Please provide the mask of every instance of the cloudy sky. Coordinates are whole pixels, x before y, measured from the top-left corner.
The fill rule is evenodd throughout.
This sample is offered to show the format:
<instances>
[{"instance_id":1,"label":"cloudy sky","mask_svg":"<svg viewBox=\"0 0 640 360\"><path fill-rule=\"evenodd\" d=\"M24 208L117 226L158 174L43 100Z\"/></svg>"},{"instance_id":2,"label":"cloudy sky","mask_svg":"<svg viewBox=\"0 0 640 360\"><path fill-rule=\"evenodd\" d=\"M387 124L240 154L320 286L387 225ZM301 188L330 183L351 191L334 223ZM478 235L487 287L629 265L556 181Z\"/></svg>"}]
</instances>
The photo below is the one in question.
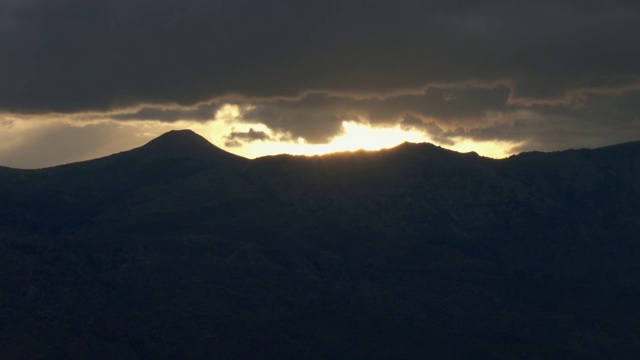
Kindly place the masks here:
<instances>
[{"instance_id":1,"label":"cloudy sky","mask_svg":"<svg viewBox=\"0 0 640 360\"><path fill-rule=\"evenodd\" d=\"M546 151L606 145L640 139L640 3L636 1L543 1L311 0L0 0L0 165L28 168L52 165L96 157L138 146L167 130L190 127L227 150L250 157L276 152L309 153L354 147L386 147L402 141L430 141L445 147L497 157L530 150Z\"/></svg>"}]
</instances>

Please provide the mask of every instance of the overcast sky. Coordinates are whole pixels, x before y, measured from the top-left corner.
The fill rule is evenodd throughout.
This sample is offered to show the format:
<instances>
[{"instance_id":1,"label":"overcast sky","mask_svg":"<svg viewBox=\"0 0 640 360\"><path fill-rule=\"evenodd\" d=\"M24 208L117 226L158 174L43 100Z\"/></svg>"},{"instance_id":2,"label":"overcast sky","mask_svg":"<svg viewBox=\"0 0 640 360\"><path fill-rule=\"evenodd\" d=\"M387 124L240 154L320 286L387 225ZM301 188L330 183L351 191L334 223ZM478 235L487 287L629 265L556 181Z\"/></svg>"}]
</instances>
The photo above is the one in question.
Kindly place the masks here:
<instances>
[{"instance_id":1,"label":"overcast sky","mask_svg":"<svg viewBox=\"0 0 640 360\"><path fill-rule=\"evenodd\" d=\"M326 143L344 132L344 121L420 132L437 144L450 147L461 141L512 143L510 152L601 146L640 139L640 1L488 1L268 0L171 0L0 0L0 165L24 167L46 166L133 147L166 129L187 126L214 130L207 135L221 141L217 145L238 148L263 141Z\"/></svg>"}]
</instances>

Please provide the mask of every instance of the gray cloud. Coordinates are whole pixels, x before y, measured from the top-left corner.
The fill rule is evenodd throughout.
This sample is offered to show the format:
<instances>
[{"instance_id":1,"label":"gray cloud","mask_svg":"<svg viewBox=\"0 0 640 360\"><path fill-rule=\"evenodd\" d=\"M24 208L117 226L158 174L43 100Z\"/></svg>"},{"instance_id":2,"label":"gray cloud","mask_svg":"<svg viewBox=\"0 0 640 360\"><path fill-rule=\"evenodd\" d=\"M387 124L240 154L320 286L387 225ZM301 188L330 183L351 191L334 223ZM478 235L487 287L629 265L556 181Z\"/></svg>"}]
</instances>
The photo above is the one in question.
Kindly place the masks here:
<instances>
[{"instance_id":1,"label":"gray cloud","mask_svg":"<svg viewBox=\"0 0 640 360\"><path fill-rule=\"evenodd\" d=\"M426 122L417 117L410 115L406 115L401 121L402 128L406 130L411 129L418 129L423 131L427 133L432 140L438 143L445 145L453 145L456 143L450 139L452 132L448 132L444 130L433 121L428 121Z\"/></svg>"},{"instance_id":2,"label":"gray cloud","mask_svg":"<svg viewBox=\"0 0 640 360\"><path fill-rule=\"evenodd\" d=\"M249 131L245 132L233 131L225 137L225 146L232 147L241 146L243 142L264 141L271 140L271 138L266 132L262 131L257 131L250 127Z\"/></svg>"},{"instance_id":3,"label":"gray cloud","mask_svg":"<svg viewBox=\"0 0 640 360\"><path fill-rule=\"evenodd\" d=\"M454 145L457 139L464 138L481 141L510 141L530 144L516 149L557 150L566 147L599 146L638 139L640 132L638 109L640 102L640 86L623 83L615 86L593 86L565 94L555 102L525 105L511 102L512 88L498 84L466 84L434 87L421 91L384 97L355 97L348 95L316 93L292 99L254 102L255 108L244 115L245 121L263 123L277 132L288 132L292 138L301 137L311 142L325 142L342 133L342 120L364 121L374 125L391 125L400 124L403 128L424 131L434 141L444 145Z\"/></svg>"},{"instance_id":4,"label":"gray cloud","mask_svg":"<svg viewBox=\"0 0 640 360\"><path fill-rule=\"evenodd\" d=\"M1 7L5 23L0 32L0 108L19 112L98 110L144 103L171 102L191 104L228 93L258 96L291 95L310 89L362 91L388 91L436 82L507 79L516 81L515 95L535 98L556 96L574 87L584 75L638 74L640 27L637 20L639 6L633 2L557 1L528 1L515 4L504 1L475 2L467 1L359 1L329 0L260 2L256 1L147 1L103 0L90 2L73 0L35 0L20 2L3 0Z\"/></svg>"},{"instance_id":5,"label":"gray cloud","mask_svg":"<svg viewBox=\"0 0 640 360\"><path fill-rule=\"evenodd\" d=\"M281 134L283 139L294 140L302 138L311 143L326 143L332 138L342 133L342 117L336 113L340 111L336 99L330 99L324 95L319 96L323 99L318 99L316 95L295 100L283 100L271 102L256 102L256 106L242 116L245 121L264 124L277 133Z\"/></svg>"},{"instance_id":6,"label":"gray cloud","mask_svg":"<svg viewBox=\"0 0 640 360\"><path fill-rule=\"evenodd\" d=\"M321 144L342 133L342 121L349 120L419 129L443 144L453 144L457 138L526 142L521 148L554 149L562 144L590 146L640 137L638 125L640 78L640 26L638 1L603 1L587 0L509 2L505 1L331 0L222 1L116 0L0 0L0 110L13 114L88 113L117 120L209 121L224 103L248 105L240 120L267 125L280 138Z\"/></svg>"},{"instance_id":7,"label":"gray cloud","mask_svg":"<svg viewBox=\"0 0 640 360\"><path fill-rule=\"evenodd\" d=\"M116 120L153 120L167 122L174 122L182 120L208 121L213 120L216 111L220 109L221 105L217 103L212 103L210 104L202 104L196 107L184 108L179 107L169 108L158 106L145 106L135 110L116 114L109 114L109 118Z\"/></svg>"}]
</instances>

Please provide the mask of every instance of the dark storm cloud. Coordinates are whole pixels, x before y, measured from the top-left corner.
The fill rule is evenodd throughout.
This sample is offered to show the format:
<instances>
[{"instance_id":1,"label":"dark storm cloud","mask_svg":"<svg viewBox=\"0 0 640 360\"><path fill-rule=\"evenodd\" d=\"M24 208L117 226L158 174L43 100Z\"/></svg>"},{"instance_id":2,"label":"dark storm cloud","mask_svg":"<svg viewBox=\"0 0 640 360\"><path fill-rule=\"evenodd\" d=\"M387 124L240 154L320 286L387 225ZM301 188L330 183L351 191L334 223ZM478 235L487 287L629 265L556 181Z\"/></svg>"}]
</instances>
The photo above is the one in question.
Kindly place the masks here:
<instances>
[{"instance_id":1,"label":"dark storm cloud","mask_svg":"<svg viewBox=\"0 0 640 360\"><path fill-rule=\"evenodd\" d=\"M461 84L446 87L440 86L382 97L378 96L355 96L347 94L334 94L319 92L308 93L297 98L254 101L254 108L244 113L242 119L250 123L263 123L276 132L286 135L290 139L302 138L311 143L325 143L343 132L342 121L353 121L366 122L375 126L392 126L399 123L406 128L410 127L429 132L429 123L436 127L474 126L485 121L487 113L506 109L509 93L509 88L490 84L468 85ZM408 118L415 119L411 126L406 122ZM441 138L445 142L450 143L449 139ZM435 125L435 118L440 125Z\"/></svg>"},{"instance_id":2,"label":"dark storm cloud","mask_svg":"<svg viewBox=\"0 0 640 360\"><path fill-rule=\"evenodd\" d=\"M6 54L0 60L2 70L0 77L0 107L23 112L52 110L66 112L89 109L98 110L141 103L170 102L189 104L229 92L262 93L271 95L271 90L280 87L286 73L281 58L286 57L300 44L305 42L304 36L308 34L334 11L336 4L287 2L235 1L132 1L126 0L96 1L55 0L19 2L4 0L1 8L12 25L2 29L0 53Z\"/></svg>"},{"instance_id":3,"label":"dark storm cloud","mask_svg":"<svg viewBox=\"0 0 640 360\"><path fill-rule=\"evenodd\" d=\"M447 145L459 137L527 142L549 150L573 135L572 141L611 142L639 135L637 91L640 87L640 4L636 1L509 1L327 0L223 1L115 0L0 0L0 111L25 114L105 112L101 116L116 120L209 121L223 104L249 105L243 112L245 122L265 124L281 137L321 144L341 133L343 120L354 120L379 125L399 125L425 131L435 140Z\"/></svg>"},{"instance_id":4,"label":"dark storm cloud","mask_svg":"<svg viewBox=\"0 0 640 360\"><path fill-rule=\"evenodd\" d=\"M433 121L428 121L426 122L417 117L410 115L406 115L400 122L403 129L418 129L422 130L428 134L432 140L438 143L445 145L453 145L456 143L449 138L452 136L452 132L448 132L444 130Z\"/></svg>"},{"instance_id":5,"label":"dark storm cloud","mask_svg":"<svg viewBox=\"0 0 640 360\"><path fill-rule=\"evenodd\" d=\"M346 120L366 122L372 125L392 126L397 124L406 129L416 129L426 132L432 140L444 145L453 145L459 137L482 141L502 141L527 142L541 146L540 149L557 149L558 144L571 144L575 146L595 146L632 140L640 135L638 112L640 86L627 80L609 79L563 94L552 101L541 99L537 102L515 103L512 97L513 90L508 83L464 83L432 86L422 89L385 96L355 96L348 94L313 92L295 98L268 100L255 100L253 109L244 113L243 119L250 123L263 123L276 132L288 135L291 140L301 137L312 143L323 143L342 133L342 122ZM574 138L561 140L571 134Z\"/></svg>"},{"instance_id":6,"label":"dark storm cloud","mask_svg":"<svg viewBox=\"0 0 640 360\"><path fill-rule=\"evenodd\" d=\"M578 85L584 76L637 73L640 37L638 6L631 2L558 1L490 2L452 1L349 1L345 0L277 1L157 1L3 0L0 6L3 22L0 34L0 108L21 112L97 110L143 103L168 102L190 104L228 93L265 96L292 95L311 89L363 91L384 91L420 86L433 82L508 79L515 81L514 95L538 98L554 97Z\"/></svg>"},{"instance_id":7,"label":"dark storm cloud","mask_svg":"<svg viewBox=\"0 0 640 360\"><path fill-rule=\"evenodd\" d=\"M510 89L503 87L492 88L490 87L453 86L444 88L440 87L426 89L425 93L396 96L383 99L371 99L359 101L361 110L369 112L367 116L372 122L382 122L399 118L408 113L419 115L428 118L436 118L443 122L474 120L482 116L486 111L503 109L506 105Z\"/></svg>"},{"instance_id":8,"label":"dark storm cloud","mask_svg":"<svg viewBox=\"0 0 640 360\"><path fill-rule=\"evenodd\" d=\"M640 104L640 89L622 94L612 93L587 93L571 106L543 106L539 105L530 107L516 106L508 106L498 111L486 112L483 120L467 124L461 123L445 129L440 126L451 125L445 122L436 123L415 118L408 118L402 121L403 126L424 130L433 140L446 145L455 143L456 139L464 138L480 141L508 141L520 144L513 148L512 152L539 150L561 150L569 148L596 147L637 140L640 136L640 118L637 104Z\"/></svg>"},{"instance_id":9,"label":"dark storm cloud","mask_svg":"<svg viewBox=\"0 0 640 360\"><path fill-rule=\"evenodd\" d=\"M186 108L182 108L178 107L174 108L168 108L160 106L145 106L133 111L109 115L110 118L116 120L155 120L165 122L173 122L181 120L186 120L207 121L213 119L217 110L220 109L221 105L217 103L205 104L194 107Z\"/></svg>"},{"instance_id":10,"label":"dark storm cloud","mask_svg":"<svg viewBox=\"0 0 640 360\"><path fill-rule=\"evenodd\" d=\"M341 116L341 106L344 106L343 101L350 101L346 99L329 97L323 94L314 94L293 100L283 100L260 102L252 109L243 114L243 120L253 123L263 123L276 132L283 135L283 139L295 141L300 137L313 144L328 142L331 138L342 133L342 121L347 119Z\"/></svg>"},{"instance_id":11,"label":"dark storm cloud","mask_svg":"<svg viewBox=\"0 0 640 360\"><path fill-rule=\"evenodd\" d=\"M257 131L250 127L249 131L245 132L233 131L225 137L225 146L230 147L240 146L243 142L264 141L270 140L271 138L266 132L262 131Z\"/></svg>"}]
</instances>

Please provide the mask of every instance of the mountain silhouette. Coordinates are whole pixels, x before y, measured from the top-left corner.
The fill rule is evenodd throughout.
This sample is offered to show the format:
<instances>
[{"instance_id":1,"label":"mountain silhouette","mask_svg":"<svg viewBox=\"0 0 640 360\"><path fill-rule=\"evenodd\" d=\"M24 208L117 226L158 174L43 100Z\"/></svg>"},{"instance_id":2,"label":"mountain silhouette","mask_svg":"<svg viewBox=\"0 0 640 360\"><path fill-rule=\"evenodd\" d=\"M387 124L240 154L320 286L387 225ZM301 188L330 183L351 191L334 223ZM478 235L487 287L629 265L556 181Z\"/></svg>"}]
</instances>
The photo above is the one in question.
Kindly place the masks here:
<instances>
[{"instance_id":1,"label":"mountain silhouette","mask_svg":"<svg viewBox=\"0 0 640 360\"><path fill-rule=\"evenodd\" d=\"M190 130L175 130L166 133L152 140L145 145L137 149L131 151L139 156L146 156L152 158L179 158L202 159L208 159L215 158L219 160L242 159L242 158L227 152L213 145L203 137Z\"/></svg>"},{"instance_id":2,"label":"mountain silhouette","mask_svg":"<svg viewBox=\"0 0 640 360\"><path fill-rule=\"evenodd\" d=\"M307 358L311 359L362 358L515 358L636 359L640 353L640 200L640 141L597 149L525 153L500 160L447 150L431 144L406 143L387 150L346 152L313 157L281 155L248 160L225 152L191 131L175 131L164 135L139 148L94 160L38 170L0 169L0 283L4 292L0 302L0 352L10 358Z\"/></svg>"}]
</instances>

